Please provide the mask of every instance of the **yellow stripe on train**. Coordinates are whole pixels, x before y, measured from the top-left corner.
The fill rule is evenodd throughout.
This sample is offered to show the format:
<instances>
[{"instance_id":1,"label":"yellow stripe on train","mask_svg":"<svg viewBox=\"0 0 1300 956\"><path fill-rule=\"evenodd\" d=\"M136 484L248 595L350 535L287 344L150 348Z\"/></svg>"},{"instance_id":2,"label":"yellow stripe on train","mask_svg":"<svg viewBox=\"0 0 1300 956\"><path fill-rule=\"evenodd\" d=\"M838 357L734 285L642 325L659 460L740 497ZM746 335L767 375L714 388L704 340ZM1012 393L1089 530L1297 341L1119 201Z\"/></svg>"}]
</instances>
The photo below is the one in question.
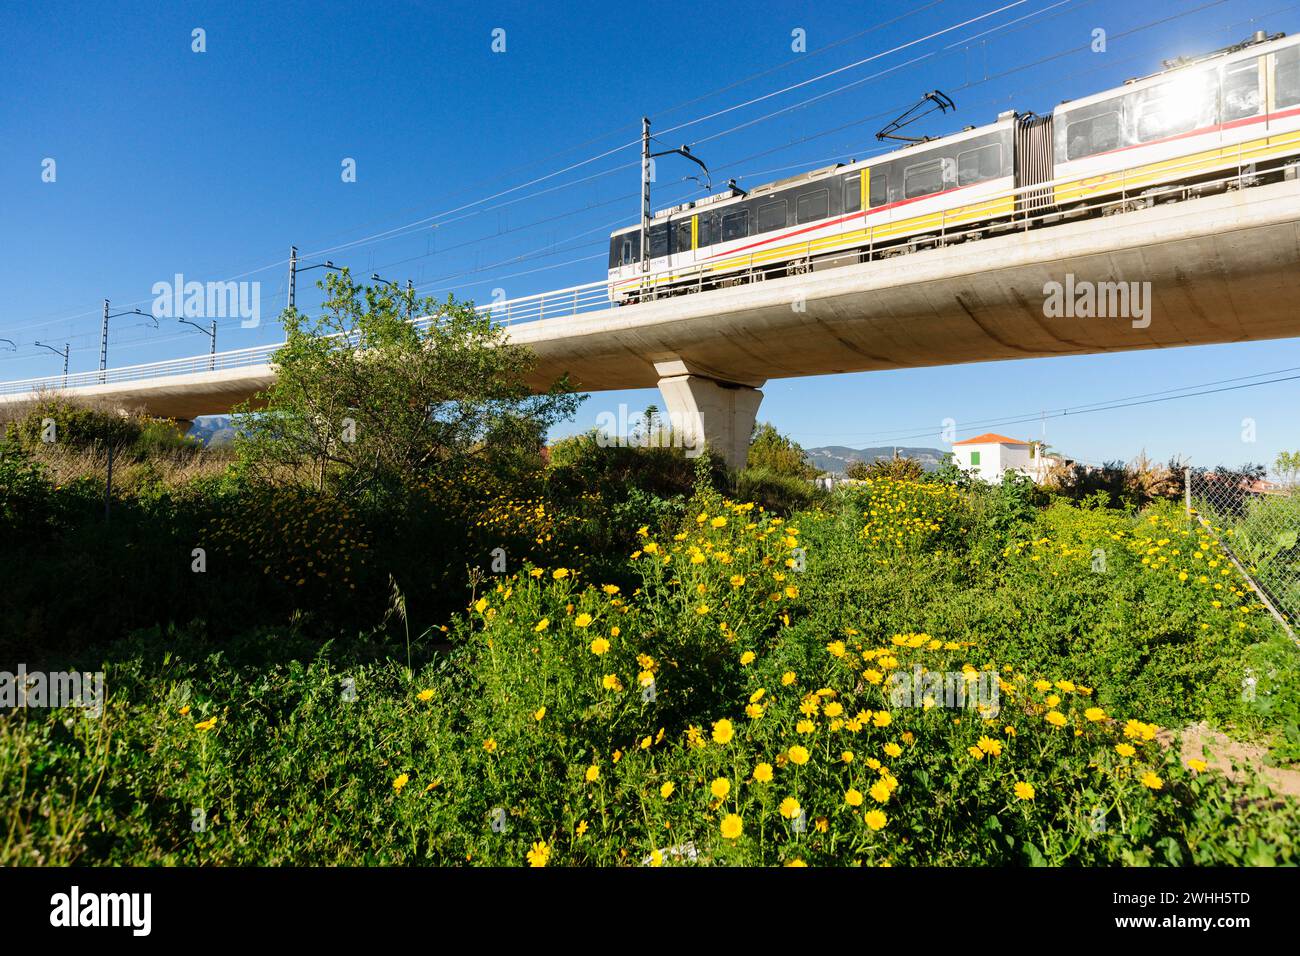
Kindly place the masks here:
<instances>
[{"instance_id":1,"label":"yellow stripe on train","mask_svg":"<svg viewBox=\"0 0 1300 956\"><path fill-rule=\"evenodd\" d=\"M1238 145L1231 145L1181 156L1131 169L1089 177L1055 187L1055 202L1066 203L1137 186L1147 186L1170 179L1179 179L1242 161L1253 161L1294 151L1300 140L1300 133L1286 133Z\"/></svg>"}]
</instances>

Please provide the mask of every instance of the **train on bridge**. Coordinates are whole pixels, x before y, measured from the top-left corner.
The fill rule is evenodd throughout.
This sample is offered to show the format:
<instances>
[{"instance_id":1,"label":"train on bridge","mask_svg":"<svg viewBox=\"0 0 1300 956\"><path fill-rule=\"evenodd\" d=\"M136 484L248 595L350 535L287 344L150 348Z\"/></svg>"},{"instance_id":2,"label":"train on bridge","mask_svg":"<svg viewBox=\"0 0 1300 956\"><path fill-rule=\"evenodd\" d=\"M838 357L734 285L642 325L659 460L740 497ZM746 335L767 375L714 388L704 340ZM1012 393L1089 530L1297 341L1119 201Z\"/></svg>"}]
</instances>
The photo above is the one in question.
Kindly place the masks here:
<instances>
[{"instance_id":1,"label":"train on bridge","mask_svg":"<svg viewBox=\"0 0 1300 956\"><path fill-rule=\"evenodd\" d=\"M640 224L611 234L607 293L612 303L623 304L821 270L1091 216L1108 215L1298 176L1300 165L1300 36L1256 34L1245 42L1202 56L1165 62L1163 71L1090 96L1060 104L1048 115L1007 111L990 124L907 146L874 158L821 168L744 191L737 188L655 213L649 228L649 265L642 264Z\"/></svg>"}]
</instances>

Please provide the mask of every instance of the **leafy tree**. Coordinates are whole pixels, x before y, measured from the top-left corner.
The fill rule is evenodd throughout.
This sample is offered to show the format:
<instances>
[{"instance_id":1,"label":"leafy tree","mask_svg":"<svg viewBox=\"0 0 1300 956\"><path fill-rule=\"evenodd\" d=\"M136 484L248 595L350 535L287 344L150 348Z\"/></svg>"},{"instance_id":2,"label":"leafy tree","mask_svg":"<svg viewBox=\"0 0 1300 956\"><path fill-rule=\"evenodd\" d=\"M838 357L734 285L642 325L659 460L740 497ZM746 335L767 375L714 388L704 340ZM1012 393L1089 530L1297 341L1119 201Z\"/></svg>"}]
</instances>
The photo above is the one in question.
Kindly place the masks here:
<instances>
[{"instance_id":1,"label":"leafy tree","mask_svg":"<svg viewBox=\"0 0 1300 956\"><path fill-rule=\"evenodd\" d=\"M1294 485L1300 477L1300 451L1291 452L1281 451L1277 456L1274 463L1274 470L1286 486Z\"/></svg>"},{"instance_id":2,"label":"leafy tree","mask_svg":"<svg viewBox=\"0 0 1300 956\"><path fill-rule=\"evenodd\" d=\"M887 478L911 481L920 480L924 475L924 467L917 459L906 457L900 458L882 459L867 463L859 461L853 461L846 470L846 477L856 480Z\"/></svg>"},{"instance_id":3,"label":"leafy tree","mask_svg":"<svg viewBox=\"0 0 1300 956\"><path fill-rule=\"evenodd\" d=\"M395 285L362 287L345 270L318 284L328 293L318 320L291 309L283 314L286 343L275 355L276 382L239 411L251 412L235 441L241 464L251 475L332 488L347 497L374 496L409 488L435 475L447 480L471 482L499 475L526 458L541 466L539 451L550 425L572 415L580 401L561 380L544 394L533 395L525 378L535 359L530 349L508 342L504 330L466 303L419 298ZM408 314L430 317L416 324L406 320Z\"/></svg>"},{"instance_id":4,"label":"leafy tree","mask_svg":"<svg viewBox=\"0 0 1300 956\"><path fill-rule=\"evenodd\" d=\"M770 423L757 424L752 436L746 466L753 469L762 469L772 474L807 479L821 475L822 471L807 461L805 452L800 445L781 433Z\"/></svg>"}]
</instances>

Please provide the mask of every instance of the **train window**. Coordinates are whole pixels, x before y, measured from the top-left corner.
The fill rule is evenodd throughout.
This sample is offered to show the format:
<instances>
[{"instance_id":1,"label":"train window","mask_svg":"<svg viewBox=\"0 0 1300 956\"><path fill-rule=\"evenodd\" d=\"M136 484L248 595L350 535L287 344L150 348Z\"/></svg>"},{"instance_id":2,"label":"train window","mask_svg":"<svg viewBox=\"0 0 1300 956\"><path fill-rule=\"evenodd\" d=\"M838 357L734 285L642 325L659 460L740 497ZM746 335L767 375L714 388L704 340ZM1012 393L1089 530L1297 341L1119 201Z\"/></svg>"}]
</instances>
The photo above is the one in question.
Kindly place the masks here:
<instances>
[{"instance_id":1,"label":"train window","mask_svg":"<svg viewBox=\"0 0 1300 956\"><path fill-rule=\"evenodd\" d=\"M829 217L829 190L825 188L799 196L796 202L796 217L797 223L801 224L827 218Z\"/></svg>"},{"instance_id":2,"label":"train window","mask_svg":"<svg viewBox=\"0 0 1300 956\"><path fill-rule=\"evenodd\" d=\"M1223 121L1228 122L1258 115L1262 104L1261 88L1259 81L1259 61L1257 57L1247 61L1230 65L1225 67L1223 79Z\"/></svg>"},{"instance_id":3,"label":"train window","mask_svg":"<svg viewBox=\"0 0 1300 956\"><path fill-rule=\"evenodd\" d=\"M721 240L722 242L748 237L748 210L741 209L724 214L721 221Z\"/></svg>"},{"instance_id":4,"label":"train window","mask_svg":"<svg viewBox=\"0 0 1300 956\"><path fill-rule=\"evenodd\" d=\"M958 153L958 184L963 186L999 177L1003 171L1002 147L1000 143L994 143Z\"/></svg>"},{"instance_id":5,"label":"train window","mask_svg":"<svg viewBox=\"0 0 1300 956\"><path fill-rule=\"evenodd\" d=\"M845 213L859 211L861 207L861 172L857 172L844 177L843 182L843 209Z\"/></svg>"},{"instance_id":6,"label":"train window","mask_svg":"<svg viewBox=\"0 0 1300 956\"><path fill-rule=\"evenodd\" d=\"M904 187L905 197L910 199L937 193L956 186L956 161L950 158L944 157L908 167L904 170Z\"/></svg>"},{"instance_id":7,"label":"train window","mask_svg":"<svg viewBox=\"0 0 1300 956\"><path fill-rule=\"evenodd\" d=\"M756 214L756 233L762 233L785 227L787 223L787 202L784 198L758 206Z\"/></svg>"},{"instance_id":8,"label":"train window","mask_svg":"<svg viewBox=\"0 0 1300 956\"><path fill-rule=\"evenodd\" d=\"M650 233L650 258L654 259L662 257L668 254L668 228L666 223L651 227Z\"/></svg>"},{"instance_id":9,"label":"train window","mask_svg":"<svg viewBox=\"0 0 1300 956\"><path fill-rule=\"evenodd\" d=\"M1293 46L1275 53L1275 107L1292 107L1300 104L1300 46Z\"/></svg>"},{"instance_id":10,"label":"train window","mask_svg":"<svg viewBox=\"0 0 1300 956\"><path fill-rule=\"evenodd\" d=\"M1119 147L1120 115L1118 111L1110 111L1090 118L1071 123L1067 126L1067 159L1074 160L1115 149Z\"/></svg>"},{"instance_id":11,"label":"train window","mask_svg":"<svg viewBox=\"0 0 1300 956\"><path fill-rule=\"evenodd\" d=\"M1138 143L1150 142L1186 133L1202 125L1210 125L1215 122L1217 98L1207 80L1216 79L1210 74L1192 75L1133 94L1128 98L1130 128L1133 140Z\"/></svg>"},{"instance_id":12,"label":"train window","mask_svg":"<svg viewBox=\"0 0 1300 956\"><path fill-rule=\"evenodd\" d=\"M632 237L628 236L623 239L622 244L622 251L621 264L626 265L631 264L636 261L634 257L634 246Z\"/></svg>"},{"instance_id":13,"label":"train window","mask_svg":"<svg viewBox=\"0 0 1300 956\"><path fill-rule=\"evenodd\" d=\"M697 214L697 224L696 247L702 248L712 244L716 239L714 233L715 213L705 213Z\"/></svg>"},{"instance_id":14,"label":"train window","mask_svg":"<svg viewBox=\"0 0 1300 956\"><path fill-rule=\"evenodd\" d=\"M873 208L887 204L889 200L889 174L882 166L871 170L869 189L869 205Z\"/></svg>"},{"instance_id":15,"label":"train window","mask_svg":"<svg viewBox=\"0 0 1300 956\"><path fill-rule=\"evenodd\" d=\"M692 250L692 220L689 218L677 222L675 229L675 240L674 253L688 252Z\"/></svg>"}]
</instances>

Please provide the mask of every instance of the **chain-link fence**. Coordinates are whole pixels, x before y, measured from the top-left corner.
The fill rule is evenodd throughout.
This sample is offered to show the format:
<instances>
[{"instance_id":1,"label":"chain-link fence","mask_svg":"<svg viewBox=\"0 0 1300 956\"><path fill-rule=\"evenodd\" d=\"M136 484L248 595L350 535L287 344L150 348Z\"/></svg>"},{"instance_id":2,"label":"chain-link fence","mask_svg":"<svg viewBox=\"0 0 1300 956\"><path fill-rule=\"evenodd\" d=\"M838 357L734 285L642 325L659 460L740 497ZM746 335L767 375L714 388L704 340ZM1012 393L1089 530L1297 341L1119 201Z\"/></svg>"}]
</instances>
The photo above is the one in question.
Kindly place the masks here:
<instances>
[{"instance_id":1,"label":"chain-link fence","mask_svg":"<svg viewBox=\"0 0 1300 956\"><path fill-rule=\"evenodd\" d=\"M1264 602L1295 636L1295 629L1300 620L1300 487L1276 485L1254 476L1225 472L1199 472L1189 470L1186 474L1186 502L1189 516L1227 552L1229 556L1255 584Z\"/></svg>"}]
</instances>

